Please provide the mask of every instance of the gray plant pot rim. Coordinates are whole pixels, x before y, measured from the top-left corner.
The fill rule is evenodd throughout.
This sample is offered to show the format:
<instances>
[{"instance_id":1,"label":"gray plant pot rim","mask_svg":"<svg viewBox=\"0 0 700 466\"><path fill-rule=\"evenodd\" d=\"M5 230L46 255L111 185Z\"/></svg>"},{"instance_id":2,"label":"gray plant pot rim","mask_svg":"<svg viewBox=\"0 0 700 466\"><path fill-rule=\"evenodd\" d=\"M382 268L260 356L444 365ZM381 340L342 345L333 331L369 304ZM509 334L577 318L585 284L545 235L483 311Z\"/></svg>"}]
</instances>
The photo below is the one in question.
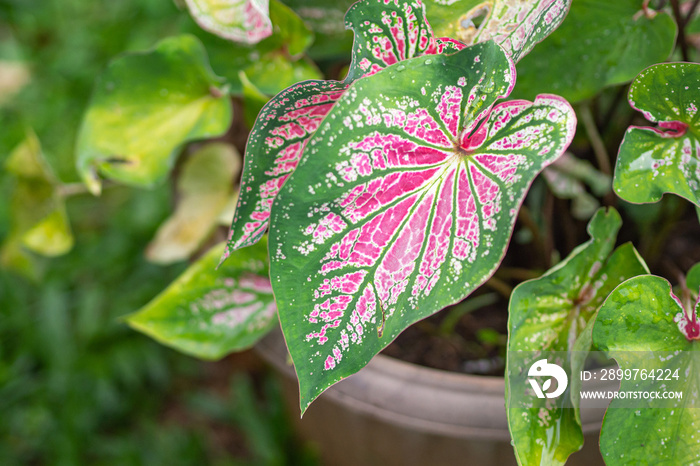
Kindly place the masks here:
<instances>
[{"instance_id":1,"label":"gray plant pot rim","mask_svg":"<svg viewBox=\"0 0 700 466\"><path fill-rule=\"evenodd\" d=\"M379 354L372 359L365 368L330 388L319 397L339 404L369 417L419 432L457 438L467 438L497 441L510 441L505 406L505 381L503 377L474 375L445 371L417 365ZM287 350L281 332L275 331L262 340L255 348L259 354L285 376L296 379L294 368L289 360ZM586 400L582 400L581 419L584 434L599 431L606 408L586 406ZM612 383L596 383L596 388L607 390L617 390L618 386ZM309 410L315 409L313 402Z\"/></svg>"}]
</instances>

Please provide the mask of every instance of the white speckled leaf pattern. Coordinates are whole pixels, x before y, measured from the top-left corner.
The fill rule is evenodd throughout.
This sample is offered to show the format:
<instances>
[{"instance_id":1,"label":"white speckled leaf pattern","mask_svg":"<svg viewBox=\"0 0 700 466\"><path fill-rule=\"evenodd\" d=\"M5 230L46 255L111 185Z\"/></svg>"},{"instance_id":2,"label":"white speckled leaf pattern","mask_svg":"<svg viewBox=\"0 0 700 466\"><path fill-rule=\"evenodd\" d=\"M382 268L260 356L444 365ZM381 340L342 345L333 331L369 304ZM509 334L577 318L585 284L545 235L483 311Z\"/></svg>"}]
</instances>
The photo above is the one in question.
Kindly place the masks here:
<instances>
[{"instance_id":1,"label":"white speckled leaf pattern","mask_svg":"<svg viewBox=\"0 0 700 466\"><path fill-rule=\"evenodd\" d=\"M308 140L335 102L355 79L372 74L399 61L424 54L456 52L465 46L455 41L435 39L425 17L423 4L418 0L364 0L351 7L346 16L346 23L355 33L352 62L348 76L344 82L328 81L306 81L285 90L272 99L261 111L250 135L246 151L240 198L232 224L225 259L233 250L255 243L267 230L271 206L276 195L298 163Z\"/></svg>"},{"instance_id":2,"label":"white speckled leaf pattern","mask_svg":"<svg viewBox=\"0 0 700 466\"><path fill-rule=\"evenodd\" d=\"M620 392L666 391L683 393L682 399L663 400L664 407L651 408L660 400L635 400L636 408L629 408L629 400L615 399L607 409L601 432L600 444L607 466L618 466L637 464L650 464L668 466L699 464L700 460L700 410L698 404L698 394L700 390L700 372L698 368L700 328L697 318L700 302L694 301L685 308L681 300L674 294L668 281L654 275L645 275L630 279L619 286L611 293L597 315L593 331L593 342L610 357L615 359L621 369L653 371L657 374L672 374L678 369L677 377L666 377L662 380L638 377L621 380Z\"/></svg>"},{"instance_id":3,"label":"white speckled leaf pattern","mask_svg":"<svg viewBox=\"0 0 700 466\"><path fill-rule=\"evenodd\" d=\"M631 86L629 96L630 104L643 113L646 118L653 123L658 123L658 127L629 127L621 145L615 170L613 186L616 193L625 200L635 203L659 202L664 193L674 193L700 206L700 116L698 112L700 105L700 64L690 63L670 63L652 66L641 73Z\"/></svg>"},{"instance_id":4,"label":"white speckled leaf pattern","mask_svg":"<svg viewBox=\"0 0 700 466\"><path fill-rule=\"evenodd\" d=\"M492 40L502 46L515 62L525 55L539 42L549 35L564 19L571 4L571 0L492 0L488 1L476 0L427 0L426 5L429 17L438 35L451 37L470 45L476 43ZM479 18L483 18L479 25L475 27L474 22Z\"/></svg>"},{"instance_id":5,"label":"white speckled leaf pattern","mask_svg":"<svg viewBox=\"0 0 700 466\"><path fill-rule=\"evenodd\" d=\"M614 208L598 210L587 226L591 239L578 247L565 259L539 278L522 283L512 293L509 306L509 333L506 378L506 402L509 427L514 443L515 451L521 465L563 465L571 453L579 450L583 444L583 435L580 422L578 393L574 380L560 399L538 399L527 393L526 370L544 353L558 355L562 360L547 360L562 367L569 374L578 374L583 367L585 357L591 346L590 328L584 332L589 322L610 292L624 280L649 271L630 242L613 251L617 235L622 223L619 213Z\"/></svg>"},{"instance_id":6,"label":"white speckled leaf pattern","mask_svg":"<svg viewBox=\"0 0 700 466\"><path fill-rule=\"evenodd\" d=\"M534 176L561 154L574 136L575 117L569 104L555 96L540 96L535 102L515 101L494 105L498 98L507 96L513 86L513 64L499 46L489 41L450 55L422 56L390 67L370 77L355 82L333 108L307 146L308 153L278 195L273 208L270 239L271 274L284 334L300 380L302 410L327 387L358 370L409 325L464 297L492 274L504 253L520 203Z\"/></svg>"},{"instance_id":7,"label":"white speckled leaf pattern","mask_svg":"<svg viewBox=\"0 0 700 466\"><path fill-rule=\"evenodd\" d=\"M237 252L227 262L217 269L216 264L224 248L224 243L215 246L189 268L161 293L136 313L127 318L128 324L166 345L188 354L205 359L218 359L229 353L249 348L270 331L277 324L276 307L268 276L267 243L264 239L253 247Z\"/></svg>"}]
</instances>

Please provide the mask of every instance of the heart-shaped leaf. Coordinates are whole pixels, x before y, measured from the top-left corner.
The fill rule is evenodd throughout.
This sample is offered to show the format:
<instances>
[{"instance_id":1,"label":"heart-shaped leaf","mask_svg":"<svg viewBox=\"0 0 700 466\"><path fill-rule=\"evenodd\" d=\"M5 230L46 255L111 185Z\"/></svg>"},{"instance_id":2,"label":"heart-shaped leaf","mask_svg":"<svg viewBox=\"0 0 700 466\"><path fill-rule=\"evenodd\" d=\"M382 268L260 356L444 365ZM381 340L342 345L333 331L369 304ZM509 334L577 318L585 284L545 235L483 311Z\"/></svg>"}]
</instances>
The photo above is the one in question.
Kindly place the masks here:
<instances>
[{"instance_id":1,"label":"heart-shaped leaf","mask_svg":"<svg viewBox=\"0 0 700 466\"><path fill-rule=\"evenodd\" d=\"M270 19L269 0L185 0L192 16L202 28L221 37L234 41L251 44L256 43L272 34L272 23Z\"/></svg>"},{"instance_id":2,"label":"heart-shaped leaf","mask_svg":"<svg viewBox=\"0 0 700 466\"><path fill-rule=\"evenodd\" d=\"M216 225L219 214L223 211L232 195L232 180L239 175L240 167L240 156L234 147L226 143L214 142L204 146L192 154L182 166L182 170L178 179L177 191L178 203L174 213L159 228L155 237L146 250L146 256L150 261L162 264L167 264L187 259L195 252Z\"/></svg>"},{"instance_id":3,"label":"heart-shaped leaf","mask_svg":"<svg viewBox=\"0 0 700 466\"><path fill-rule=\"evenodd\" d=\"M302 411L326 388L361 368L410 324L464 298L494 272L504 253L520 203L536 174L560 155L572 139L576 120L569 104L555 96L540 96L534 103L522 101L505 102L491 109L497 99L506 96L514 84L513 65L500 47L489 41L450 55L425 56L403 62L354 83L344 96L337 102L307 146L305 156L274 202L270 241L271 274L286 340L300 381Z\"/></svg>"},{"instance_id":4,"label":"heart-shaped leaf","mask_svg":"<svg viewBox=\"0 0 700 466\"><path fill-rule=\"evenodd\" d=\"M697 463L700 446L700 411L697 397L700 390L700 373L697 368L700 328L697 318L700 302L684 307L665 279L650 274L629 279L612 292L598 313L593 331L593 343L617 361L620 369L655 374L652 378L639 376L621 379L620 393L681 392L683 398L667 399L655 399L633 398L634 406L630 406L630 399L614 398L606 412L601 432L600 445L607 465L649 464L651 458L656 465L685 465ZM656 374L667 375L661 381Z\"/></svg>"},{"instance_id":5,"label":"heart-shaped leaf","mask_svg":"<svg viewBox=\"0 0 700 466\"><path fill-rule=\"evenodd\" d=\"M539 399L525 392L527 371L546 351L559 356L562 361L553 361L570 374L578 374L583 367L584 359L580 356L591 349L590 331L585 335L583 331L608 294L619 284L634 276L649 272L631 244L626 244L613 251L617 234L622 224L619 214L612 208L607 211L599 209L588 225L590 240L576 248L565 260L539 278L522 283L512 293L509 306L509 334L506 379L506 397L509 428L514 442L515 451L521 465L564 464L570 454L580 449L583 444L583 435L580 422L578 392L572 382L562 397L555 399Z\"/></svg>"},{"instance_id":6,"label":"heart-shaped leaf","mask_svg":"<svg viewBox=\"0 0 700 466\"><path fill-rule=\"evenodd\" d=\"M456 51L462 48L461 44L434 39L430 27L425 18L424 8L419 0L364 0L355 4L346 15L347 27L353 29L355 36L351 67L345 82L325 81L308 81L289 88L274 97L261 111L251 133L246 150L239 202L233 221L225 259L231 251L252 244L260 238L267 230L271 207L275 197L297 165L308 140L335 103L343 94L353 80L362 76L368 76L389 65L418 55L439 53L445 50Z\"/></svg>"},{"instance_id":7,"label":"heart-shaped leaf","mask_svg":"<svg viewBox=\"0 0 700 466\"><path fill-rule=\"evenodd\" d=\"M212 72L207 60L206 51L194 36L184 35L163 40L151 51L126 55L114 60L98 80L80 130L77 145L77 168L88 187L95 194L100 193L101 185L97 171L109 178L134 186L151 186L166 177L174 161L176 148L186 141L220 135L228 129L232 117L230 99L218 88L222 83Z\"/></svg>"},{"instance_id":8,"label":"heart-shaped leaf","mask_svg":"<svg viewBox=\"0 0 700 466\"><path fill-rule=\"evenodd\" d=\"M428 15L437 35L454 38L468 45L491 40L502 46L516 63L539 42L549 35L564 19L571 4L571 0L521 0L517 2L505 0L454 0L450 1L438 0L425 0Z\"/></svg>"},{"instance_id":9,"label":"heart-shaped leaf","mask_svg":"<svg viewBox=\"0 0 700 466\"><path fill-rule=\"evenodd\" d=\"M615 192L625 200L635 203L658 202L666 191L681 196L700 206L700 120L698 112L700 105L700 64L681 63L655 65L642 72L635 80L630 89L629 98L631 106L643 113L648 120L658 124L658 128L640 127L631 127L627 130L618 155L613 184Z\"/></svg>"},{"instance_id":10,"label":"heart-shaped leaf","mask_svg":"<svg viewBox=\"0 0 700 466\"><path fill-rule=\"evenodd\" d=\"M217 270L217 262L225 246L223 242L217 245L190 267L160 294L135 314L130 315L127 320L132 327L177 350L204 359L218 359L231 352L249 348L272 329L277 324L275 303L268 276L266 241L264 239L255 246L238 252Z\"/></svg>"},{"instance_id":11,"label":"heart-shaped leaf","mask_svg":"<svg viewBox=\"0 0 700 466\"><path fill-rule=\"evenodd\" d=\"M631 81L643 68L667 59L673 50L677 28L672 18L666 13L644 9L641 0L617 0L613 2L601 2L597 0L575 0L563 24L518 64L518 83L512 95L525 98L531 98L541 92L555 92L573 103L593 96L606 86Z\"/></svg>"}]
</instances>

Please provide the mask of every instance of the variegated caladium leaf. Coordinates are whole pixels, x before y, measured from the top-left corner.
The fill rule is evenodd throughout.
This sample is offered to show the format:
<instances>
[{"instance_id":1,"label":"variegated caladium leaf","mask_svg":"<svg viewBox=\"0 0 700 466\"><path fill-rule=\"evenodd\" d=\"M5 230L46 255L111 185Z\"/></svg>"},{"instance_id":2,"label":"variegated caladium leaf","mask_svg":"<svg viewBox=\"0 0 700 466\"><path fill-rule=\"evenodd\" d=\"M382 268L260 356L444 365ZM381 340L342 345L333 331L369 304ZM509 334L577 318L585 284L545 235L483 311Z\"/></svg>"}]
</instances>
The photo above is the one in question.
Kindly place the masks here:
<instances>
[{"instance_id":1,"label":"variegated caladium leaf","mask_svg":"<svg viewBox=\"0 0 700 466\"><path fill-rule=\"evenodd\" d=\"M563 465L570 454L580 449L584 442L579 412L579 392L572 383L560 398L553 399L541 399L526 393L528 370L544 353L557 355L561 360L547 360L561 366L568 374L578 374L583 368L585 357L591 346L591 331L584 332L595 313L608 295L616 286L631 277L648 273L648 269L630 242L612 251L622 222L617 210L598 210L587 226L591 239L577 248L564 260L541 277L518 285L512 293L509 306L509 333L506 375L506 402L508 422L516 454L521 465Z\"/></svg>"},{"instance_id":2,"label":"variegated caladium leaf","mask_svg":"<svg viewBox=\"0 0 700 466\"><path fill-rule=\"evenodd\" d=\"M571 4L571 0L521 0L516 2L508 0L451 0L426 0L426 8L437 35L451 37L469 45L490 40L494 40L517 62L535 46L559 26L564 19Z\"/></svg>"},{"instance_id":3,"label":"variegated caladium leaf","mask_svg":"<svg viewBox=\"0 0 700 466\"><path fill-rule=\"evenodd\" d=\"M425 17L425 9L419 0L408 1L396 0L382 1L370 0L372 1L360 1L351 6L345 17L346 27L353 30L356 39L353 46L352 61L346 82L351 82L360 77L367 76L405 59L422 55L437 53L435 40L432 30Z\"/></svg>"},{"instance_id":4,"label":"variegated caladium leaf","mask_svg":"<svg viewBox=\"0 0 700 466\"><path fill-rule=\"evenodd\" d=\"M653 275L644 275L625 281L613 291L598 312L593 330L593 343L610 357L615 359L622 371L629 371L630 376L621 379L620 393L665 393L680 392L683 397L660 398L614 398L607 410L601 432L600 445L606 464L610 466L640 464L681 465L697 464L700 457L700 410L697 405L700 391L700 372L697 367L700 354L700 324L697 317L700 302L687 300L674 294L667 280Z\"/></svg>"},{"instance_id":5,"label":"variegated caladium leaf","mask_svg":"<svg viewBox=\"0 0 700 466\"><path fill-rule=\"evenodd\" d=\"M497 99L507 96L514 82L513 63L499 46L489 41L450 55L423 56L400 63L354 83L332 109L307 146L307 153L278 195L272 213L270 241L271 275L286 341L299 376L302 412L327 387L359 370L407 326L464 297L493 274L504 253L522 198L536 174L560 155L574 136L575 117L569 104L555 96L540 96L535 102L515 101L494 105Z\"/></svg>"},{"instance_id":6,"label":"variegated caladium leaf","mask_svg":"<svg viewBox=\"0 0 700 466\"><path fill-rule=\"evenodd\" d=\"M651 66L637 77L630 88L629 100L632 107L642 112L649 121L659 124L656 128L631 126L627 131L620 147L614 175L613 188L621 198L634 203L647 203L659 201L664 193L674 193L700 206L700 115L698 111L700 104L700 64L688 63L671 63Z\"/></svg>"},{"instance_id":7,"label":"variegated caladium leaf","mask_svg":"<svg viewBox=\"0 0 700 466\"><path fill-rule=\"evenodd\" d=\"M208 251L206 255L193 264L159 295L137 312L127 317L127 321L132 327L177 350L204 359L218 359L229 353L251 347L277 324L276 307L268 275L267 245L264 239L255 246L238 252L231 257L229 261L217 269L216 264L225 246L223 242Z\"/></svg>"},{"instance_id":8,"label":"variegated caladium leaf","mask_svg":"<svg viewBox=\"0 0 700 466\"><path fill-rule=\"evenodd\" d=\"M261 239L267 230L273 201L279 191L298 164L309 137L314 133L333 105L342 95L348 87L347 83L332 81L306 81L283 91L268 102L262 109L248 138L240 195L222 262L236 249L253 244Z\"/></svg>"},{"instance_id":9,"label":"variegated caladium leaf","mask_svg":"<svg viewBox=\"0 0 700 466\"><path fill-rule=\"evenodd\" d=\"M256 43L272 34L272 25L269 10L269 0L185 0L191 15L202 28L218 36L234 41L249 44Z\"/></svg>"},{"instance_id":10,"label":"variegated caladium leaf","mask_svg":"<svg viewBox=\"0 0 700 466\"><path fill-rule=\"evenodd\" d=\"M346 25L356 33L350 70L345 81L307 81L286 89L269 101L261 111L250 135L246 149L239 201L232 223L227 250L222 261L234 250L255 243L267 230L273 200L298 163L309 138L335 103L355 79L372 74L392 64L418 55L456 52L465 46L455 41L435 39L425 17L424 8L420 0L362 0L351 7L346 16Z\"/></svg>"}]
</instances>

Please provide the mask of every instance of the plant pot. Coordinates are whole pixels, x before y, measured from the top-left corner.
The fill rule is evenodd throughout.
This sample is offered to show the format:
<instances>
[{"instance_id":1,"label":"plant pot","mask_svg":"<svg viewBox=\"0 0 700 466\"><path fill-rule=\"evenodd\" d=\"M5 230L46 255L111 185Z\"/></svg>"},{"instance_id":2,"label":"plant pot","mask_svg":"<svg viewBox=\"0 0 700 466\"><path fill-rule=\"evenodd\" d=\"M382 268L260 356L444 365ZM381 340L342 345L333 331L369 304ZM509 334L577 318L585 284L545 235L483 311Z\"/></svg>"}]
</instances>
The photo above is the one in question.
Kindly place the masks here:
<instances>
[{"instance_id":1,"label":"plant pot","mask_svg":"<svg viewBox=\"0 0 700 466\"><path fill-rule=\"evenodd\" d=\"M454 373L423 367L380 355L376 356L363 370L330 388L310 406L303 418L299 420L298 384L281 332L275 331L259 343L255 349L282 375L286 403L293 418L298 420L297 431L303 439L311 441L319 447L324 465L332 466L386 466L497 465L517 465L510 441L504 402L505 385L503 378ZM567 465L605 465L598 449L598 436L605 408L588 408L583 402L581 412L585 443L581 451L571 456ZM609 385L594 387L606 390L617 390L618 386L610 381Z\"/></svg>"}]
</instances>

